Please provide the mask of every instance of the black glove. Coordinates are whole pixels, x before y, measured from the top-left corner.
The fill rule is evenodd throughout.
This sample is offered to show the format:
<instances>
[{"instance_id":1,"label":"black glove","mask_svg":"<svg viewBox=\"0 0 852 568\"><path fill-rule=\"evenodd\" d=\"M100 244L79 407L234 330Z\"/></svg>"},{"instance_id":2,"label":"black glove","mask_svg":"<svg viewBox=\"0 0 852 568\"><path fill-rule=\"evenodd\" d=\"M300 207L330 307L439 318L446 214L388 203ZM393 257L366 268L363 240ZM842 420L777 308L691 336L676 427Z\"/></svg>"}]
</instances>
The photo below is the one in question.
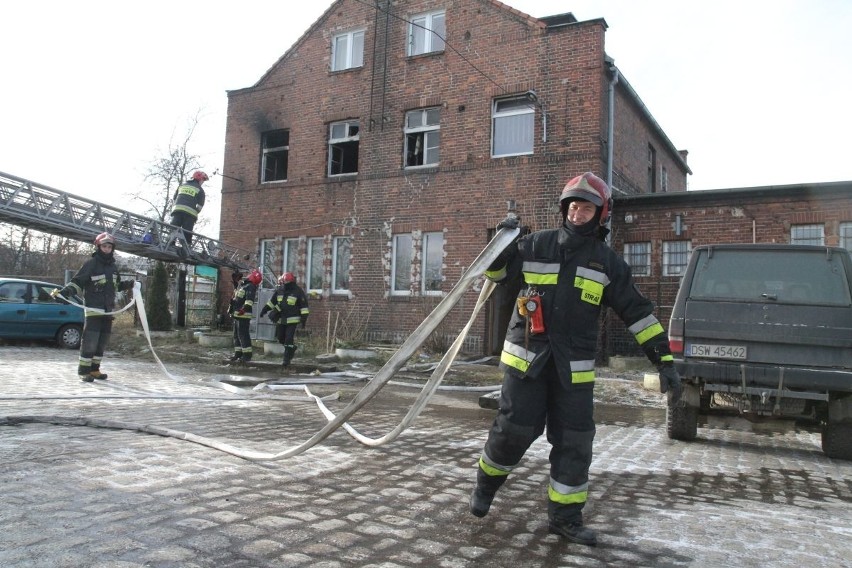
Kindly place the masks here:
<instances>
[{"instance_id":1,"label":"black glove","mask_svg":"<svg viewBox=\"0 0 852 568\"><path fill-rule=\"evenodd\" d=\"M661 393L666 393L670 390L669 399L669 404L675 405L680 400L682 393L682 388L681 379L678 372L672 363L662 365L658 368L659 374L660 389Z\"/></svg>"},{"instance_id":2,"label":"black glove","mask_svg":"<svg viewBox=\"0 0 852 568\"><path fill-rule=\"evenodd\" d=\"M262 317L266 315L266 313L271 309L267 306L264 306L259 315Z\"/></svg>"},{"instance_id":3,"label":"black glove","mask_svg":"<svg viewBox=\"0 0 852 568\"><path fill-rule=\"evenodd\" d=\"M506 218L499 222L496 227L498 231L503 228L514 229L518 228L520 224L520 218L513 213L509 213Z\"/></svg>"},{"instance_id":4,"label":"black glove","mask_svg":"<svg viewBox=\"0 0 852 568\"><path fill-rule=\"evenodd\" d=\"M280 311L274 309L270 311L268 315L268 319L274 323L278 323L277 322L280 318Z\"/></svg>"}]
</instances>

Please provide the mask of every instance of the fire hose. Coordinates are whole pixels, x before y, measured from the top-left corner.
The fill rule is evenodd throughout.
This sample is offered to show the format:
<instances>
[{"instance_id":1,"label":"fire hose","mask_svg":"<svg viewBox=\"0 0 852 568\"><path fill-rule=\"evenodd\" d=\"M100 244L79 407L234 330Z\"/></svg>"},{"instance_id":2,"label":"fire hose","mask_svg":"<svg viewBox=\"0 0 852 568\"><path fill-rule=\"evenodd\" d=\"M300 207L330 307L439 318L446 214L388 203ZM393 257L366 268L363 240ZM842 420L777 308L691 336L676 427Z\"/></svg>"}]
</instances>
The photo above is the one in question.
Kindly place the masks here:
<instances>
[{"instance_id":1,"label":"fire hose","mask_svg":"<svg viewBox=\"0 0 852 568\"><path fill-rule=\"evenodd\" d=\"M410 410L398 426L381 438L371 439L361 435L346 422L379 392L415 353L457 304L470 287L478 280L488 267L498 256L519 234L519 229L502 228L466 270L453 288L411 334L368 384L360 390L350 403L335 416L305 385L305 393L316 402L327 419L327 424L306 441L296 446L274 453L243 449L214 439L151 425L128 424L94 419L84 419L83 425L113 428L127 428L188 441L219 450L250 461L273 461L295 456L301 454L324 440L341 426L360 443L370 446L378 446L392 441L417 417L434 393L461 347L470 328L495 286L486 279L470 318L434 371ZM167 371L152 347L140 286L134 286L134 300L138 305L141 322L153 354L163 371L171 378L176 379ZM65 422L53 417L5 417L0 423L19 423L23 421L32 421L80 425L81 419L77 418Z\"/></svg>"}]
</instances>

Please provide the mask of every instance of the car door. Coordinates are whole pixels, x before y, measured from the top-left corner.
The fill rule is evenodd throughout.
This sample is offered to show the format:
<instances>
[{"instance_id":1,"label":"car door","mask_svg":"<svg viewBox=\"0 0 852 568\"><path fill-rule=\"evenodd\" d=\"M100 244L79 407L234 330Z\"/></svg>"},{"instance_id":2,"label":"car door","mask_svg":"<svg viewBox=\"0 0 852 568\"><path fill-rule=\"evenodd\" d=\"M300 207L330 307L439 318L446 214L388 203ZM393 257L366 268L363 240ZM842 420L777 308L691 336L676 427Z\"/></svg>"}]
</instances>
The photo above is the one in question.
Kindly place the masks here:
<instances>
[{"instance_id":1,"label":"car door","mask_svg":"<svg viewBox=\"0 0 852 568\"><path fill-rule=\"evenodd\" d=\"M78 319L72 311L73 307L59 302L50 295L50 291L59 286L38 283L31 285L30 303L28 307L27 321L28 337L37 338L53 338L60 327L64 324Z\"/></svg>"},{"instance_id":2,"label":"car door","mask_svg":"<svg viewBox=\"0 0 852 568\"><path fill-rule=\"evenodd\" d=\"M13 338L21 338L27 336L27 320L29 307L27 303L28 283L15 281L0 282L0 337Z\"/></svg>"}]
</instances>

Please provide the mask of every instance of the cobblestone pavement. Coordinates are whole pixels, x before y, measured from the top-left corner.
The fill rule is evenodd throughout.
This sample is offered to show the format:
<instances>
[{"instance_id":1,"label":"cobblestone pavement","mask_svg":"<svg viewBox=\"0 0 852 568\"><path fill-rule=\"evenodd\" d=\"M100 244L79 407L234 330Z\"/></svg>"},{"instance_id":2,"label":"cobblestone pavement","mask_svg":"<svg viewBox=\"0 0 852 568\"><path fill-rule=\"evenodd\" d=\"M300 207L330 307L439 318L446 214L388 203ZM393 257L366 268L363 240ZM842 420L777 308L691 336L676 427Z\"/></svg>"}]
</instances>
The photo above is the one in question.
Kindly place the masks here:
<instances>
[{"instance_id":1,"label":"cobblestone pavement","mask_svg":"<svg viewBox=\"0 0 852 568\"><path fill-rule=\"evenodd\" d=\"M850 566L852 524L852 463L827 459L819 449L819 434L791 429L748 431L723 423L701 430L695 443L670 442L664 434L664 414L659 408L599 408L587 525L599 530L599 546L592 548L570 544L546 531L547 442L537 440L484 519L473 518L466 509L477 460L494 412L477 407L478 392L439 392L417 421L393 443L376 448L363 447L341 429L307 452L280 461L254 462L184 440L134 431L30 422L0 425L0 566L33 567L245 566L250 567L433 567L669 566L824 567ZM280 452L304 442L326 423L316 406L299 392L235 393L216 387L218 377L179 364L168 368L182 381L169 380L154 363L107 356L102 367L111 379L87 385L76 378L76 353L51 348L2 346L0 350L0 423L8 416L80 417L160 426L263 452ZM418 391L389 385L350 422L366 436L380 436L391 430L405 414ZM342 393L331 409L342 409L362 385L312 385L315 394Z\"/></svg>"}]
</instances>

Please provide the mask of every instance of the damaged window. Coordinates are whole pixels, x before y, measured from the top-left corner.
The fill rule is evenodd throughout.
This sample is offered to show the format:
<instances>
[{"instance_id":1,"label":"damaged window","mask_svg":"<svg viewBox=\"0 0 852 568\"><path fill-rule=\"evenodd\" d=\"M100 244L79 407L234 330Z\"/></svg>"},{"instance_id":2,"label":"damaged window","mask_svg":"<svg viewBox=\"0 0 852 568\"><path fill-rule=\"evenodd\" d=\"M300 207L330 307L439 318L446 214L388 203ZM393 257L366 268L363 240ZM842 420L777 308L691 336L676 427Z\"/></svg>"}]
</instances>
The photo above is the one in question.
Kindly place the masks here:
<instances>
[{"instance_id":1,"label":"damaged window","mask_svg":"<svg viewBox=\"0 0 852 568\"><path fill-rule=\"evenodd\" d=\"M412 167L434 165L439 164L440 128L440 107L410 111L406 113L405 128L405 167Z\"/></svg>"},{"instance_id":2,"label":"damaged window","mask_svg":"<svg viewBox=\"0 0 852 568\"><path fill-rule=\"evenodd\" d=\"M391 275L391 295L411 295L413 247L413 240L411 234L399 234L393 236L393 243Z\"/></svg>"},{"instance_id":3,"label":"damaged window","mask_svg":"<svg viewBox=\"0 0 852 568\"><path fill-rule=\"evenodd\" d=\"M330 123L329 140L329 157L328 172L329 176L358 173L359 133L359 125L357 121Z\"/></svg>"},{"instance_id":4,"label":"damaged window","mask_svg":"<svg viewBox=\"0 0 852 568\"><path fill-rule=\"evenodd\" d=\"M279 181L284 181L287 179L289 144L289 130L277 130L268 132L262 134L262 182Z\"/></svg>"},{"instance_id":5,"label":"damaged window","mask_svg":"<svg viewBox=\"0 0 852 568\"><path fill-rule=\"evenodd\" d=\"M424 233L421 246L422 266L421 274L422 280L422 293L425 295L441 295L442 283L444 279L442 271L443 265L443 254L444 236L443 232L431 232Z\"/></svg>"}]
</instances>

